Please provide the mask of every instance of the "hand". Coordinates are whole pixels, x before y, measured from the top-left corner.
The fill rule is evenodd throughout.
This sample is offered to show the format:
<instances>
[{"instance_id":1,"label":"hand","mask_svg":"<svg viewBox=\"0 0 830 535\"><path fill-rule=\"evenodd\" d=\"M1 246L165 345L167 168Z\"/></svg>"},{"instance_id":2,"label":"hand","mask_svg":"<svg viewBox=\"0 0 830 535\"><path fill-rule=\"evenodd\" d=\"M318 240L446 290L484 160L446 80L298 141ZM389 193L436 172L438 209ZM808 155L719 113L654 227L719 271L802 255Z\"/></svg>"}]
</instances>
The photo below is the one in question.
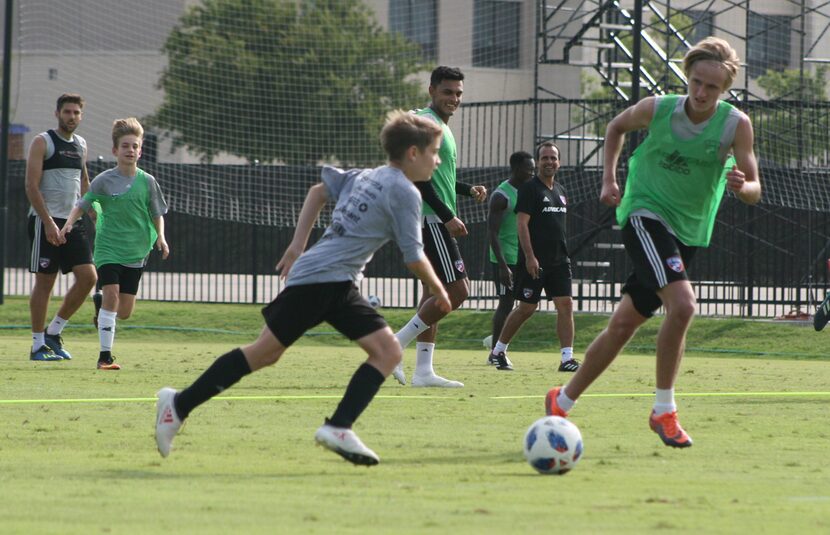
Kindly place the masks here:
<instances>
[{"instance_id":1,"label":"hand","mask_svg":"<svg viewBox=\"0 0 830 535\"><path fill-rule=\"evenodd\" d=\"M452 305L445 289L442 286L437 288L433 288L432 291L433 296L435 299L435 305L441 313L447 314L452 311Z\"/></svg>"},{"instance_id":2,"label":"hand","mask_svg":"<svg viewBox=\"0 0 830 535\"><path fill-rule=\"evenodd\" d=\"M600 196L600 202L608 206L614 207L620 204L621 197L619 187L615 179L613 182L607 183L604 180Z\"/></svg>"},{"instance_id":3,"label":"hand","mask_svg":"<svg viewBox=\"0 0 830 535\"><path fill-rule=\"evenodd\" d=\"M275 266L275 268L281 279L286 279L294 263L302 253L302 251L289 245L282 257Z\"/></svg>"},{"instance_id":4,"label":"hand","mask_svg":"<svg viewBox=\"0 0 830 535\"><path fill-rule=\"evenodd\" d=\"M476 185L471 188L471 195L477 203L481 203L485 201L487 197L487 191L485 186L480 185Z\"/></svg>"},{"instance_id":5,"label":"hand","mask_svg":"<svg viewBox=\"0 0 830 535\"><path fill-rule=\"evenodd\" d=\"M156 243L156 249L162 253L162 259L167 259L169 255L169 247L164 237L163 236L159 236Z\"/></svg>"},{"instance_id":6,"label":"hand","mask_svg":"<svg viewBox=\"0 0 830 535\"><path fill-rule=\"evenodd\" d=\"M457 217L455 217L449 221L444 224L447 229L452 237L467 236L468 232L464 223Z\"/></svg>"},{"instance_id":7,"label":"hand","mask_svg":"<svg viewBox=\"0 0 830 535\"><path fill-rule=\"evenodd\" d=\"M63 234L51 217L47 220L43 220L43 224L46 235L47 241L54 246L58 246L66 243L65 232Z\"/></svg>"},{"instance_id":8,"label":"hand","mask_svg":"<svg viewBox=\"0 0 830 535\"><path fill-rule=\"evenodd\" d=\"M541 271L539 263L536 257L531 257L526 259L526 267L528 274L530 274L533 279L539 279Z\"/></svg>"},{"instance_id":9,"label":"hand","mask_svg":"<svg viewBox=\"0 0 830 535\"><path fill-rule=\"evenodd\" d=\"M70 233L72 230L72 225L68 224L65 224L63 228L60 229L60 236L65 242L66 238L66 235Z\"/></svg>"},{"instance_id":10,"label":"hand","mask_svg":"<svg viewBox=\"0 0 830 535\"><path fill-rule=\"evenodd\" d=\"M727 188L731 191L735 193L739 193L742 189L745 182L745 174L736 167L734 164L730 171L727 172L726 176L727 184Z\"/></svg>"},{"instance_id":11,"label":"hand","mask_svg":"<svg viewBox=\"0 0 830 535\"><path fill-rule=\"evenodd\" d=\"M512 290L513 284L513 276L511 271L506 264L499 264L499 274L500 282L508 288Z\"/></svg>"}]
</instances>

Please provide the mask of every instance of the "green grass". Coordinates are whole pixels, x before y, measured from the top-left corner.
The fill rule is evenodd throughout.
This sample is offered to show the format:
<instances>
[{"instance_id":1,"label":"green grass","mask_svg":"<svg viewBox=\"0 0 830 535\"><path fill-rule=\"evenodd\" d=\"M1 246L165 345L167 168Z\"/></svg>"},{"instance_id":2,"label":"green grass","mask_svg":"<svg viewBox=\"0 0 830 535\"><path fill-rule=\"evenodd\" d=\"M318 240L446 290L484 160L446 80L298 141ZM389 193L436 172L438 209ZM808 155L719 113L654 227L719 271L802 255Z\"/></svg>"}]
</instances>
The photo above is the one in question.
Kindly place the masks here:
<instances>
[{"instance_id":1,"label":"green grass","mask_svg":"<svg viewBox=\"0 0 830 535\"><path fill-rule=\"evenodd\" d=\"M442 326L436 362L439 372L467 383L462 390L417 390L387 382L354 429L382 458L379 467L355 467L313 444L313 431L336 405L352 372L363 358L359 350L332 336L307 337L274 367L249 376L232 389L193 412L168 459L160 459L153 440L154 393L162 385L185 387L220 354L256 336L261 323L257 307L138 302L135 317L121 324L114 349L125 369L118 373L93 370L98 340L90 327L68 329L65 339L75 358L72 362L32 363L25 359L29 339L27 329L0 330L0 533L523 533L565 530L570 533L643 533L669 530L682 533L827 533L830 529L830 471L826 466L829 359L823 351L827 335L793 325L698 319L689 342L710 352L690 351L683 364L677 390L683 424L696 441L690 450L675 450L662 446L646 424L653 391L653 355L625 352L580 401L571 416L585 438L585 455L575 470L563 477L537 475L521 457L521 440L528 425L541 415L544 392L567 377L553 371L552 316L538 314L510 349L516 372L498 372L485 365L480 340L486 333L489 313L453 313ZM0 308L0 326L26 325L26 301L11 299ZM576 333L582 348L603 325L602 316L579 316ZM211 331L126 329L128 324L236 331L232 334ZM653 328L632 343L653 345ZM411 312L387 314L397 328ZM84 307L76 323L87 323L92 308ZM414 360L410 349L404 357L410 374Z\"/></svg>"}]
</instances>

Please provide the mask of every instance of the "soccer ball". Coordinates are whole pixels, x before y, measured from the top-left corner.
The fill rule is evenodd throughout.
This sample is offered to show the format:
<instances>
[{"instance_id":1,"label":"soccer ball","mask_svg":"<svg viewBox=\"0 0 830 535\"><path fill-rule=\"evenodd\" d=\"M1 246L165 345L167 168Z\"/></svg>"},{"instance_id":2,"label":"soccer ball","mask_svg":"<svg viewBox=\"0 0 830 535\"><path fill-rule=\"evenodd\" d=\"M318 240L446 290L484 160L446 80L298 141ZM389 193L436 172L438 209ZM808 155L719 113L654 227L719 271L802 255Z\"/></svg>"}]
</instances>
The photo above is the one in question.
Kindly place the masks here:
<instances>
[{"instance_id":1,"label":"soccer ball","mask_svg":"<svg viewBox=\"0 0 830 535\"><path fill-rule=\"evenodd\" d=\"M482 342L485 349L491 350L492 348L492 334L487 336L482 340Z\"/></svg>"},{"instance_id":2,"label":"soccer ball","mask_svg":"<svg viewBox=\"0 0 830 535\"><path fill-rule=\"evenodd\" d=\"M373 295L370 295L367 300L372 307L376 309L381 307L382 305L381 299L377 296Z\"/></svg>"},{"instance_id":3,"label":"soccer ball","mask_svg":"<svg viewBox=\"0 0 830 535\"><path fill-rule=\"evenodd\" d=\"M524 455L530 465L541 474L555 474L562 475L573 469L583 454L583 442L581 434L576 425L564 418L556 416L546 416L533 423L526 432L524 439Z\"/></svg>"}]
</instances>

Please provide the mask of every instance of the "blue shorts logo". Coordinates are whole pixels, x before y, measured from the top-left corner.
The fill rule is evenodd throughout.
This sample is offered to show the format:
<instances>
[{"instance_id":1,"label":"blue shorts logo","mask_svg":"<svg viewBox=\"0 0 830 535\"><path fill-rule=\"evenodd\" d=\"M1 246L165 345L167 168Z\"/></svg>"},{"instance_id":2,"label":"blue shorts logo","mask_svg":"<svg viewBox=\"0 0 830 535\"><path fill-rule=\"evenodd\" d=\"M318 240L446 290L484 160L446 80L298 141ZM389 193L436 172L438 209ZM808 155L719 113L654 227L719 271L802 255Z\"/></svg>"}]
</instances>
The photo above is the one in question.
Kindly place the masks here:
<instances>
[{"instance_id":1,"label":"blue shorts logo","mask_svg":"<svg viewBox=\"0 0 830 535\"><path fill-rule=\"evenodd\" d=\"M669 268L678 273L682 273L685 270L682 259L679 255L675 255L666 259L666 262Z\"/></svg>"},{"instance_id":2,"label":"blue shorts logo","mask_svg":"<svg viewBox=\"0 0 830 535\"><path fill-rule=\"evenodd\" d=\"M523 290L523 294L524 298L528 299L532 297L534 292L532 288L524 288Z\"/></svg>"},{"instance_id":3,"label":"blue shorts logo","mask_svg":"<svg viewBox=\"0 0 830 535\"><path fill-rule=\"evenodd\" d=\"M463 260L458 260L454 261L455 269L458 271L463 273L465 269Z\"/></svg>"}]
</instances>

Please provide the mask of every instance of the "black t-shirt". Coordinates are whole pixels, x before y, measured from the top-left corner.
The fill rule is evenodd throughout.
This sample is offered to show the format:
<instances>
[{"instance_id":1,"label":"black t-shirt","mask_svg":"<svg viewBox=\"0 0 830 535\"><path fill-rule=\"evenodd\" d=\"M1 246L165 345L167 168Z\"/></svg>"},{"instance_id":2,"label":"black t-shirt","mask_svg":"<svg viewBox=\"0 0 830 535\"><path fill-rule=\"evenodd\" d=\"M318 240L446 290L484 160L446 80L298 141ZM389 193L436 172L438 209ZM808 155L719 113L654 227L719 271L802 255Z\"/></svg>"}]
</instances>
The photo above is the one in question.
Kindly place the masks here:
<instances>
[{"instance_id":1,"label":"black t-shirt","mask_svg":"<svg viewBox=\"0 0 830 535\"><path fill-rule=\"evenodd\" d=\"M556 180L551 190L537 177L535 176L518 189L516 206L514 211L529 214L530 217L528 227L534 254L542 267L554 266L569 262L566 235L567 201L564 188ZM519 263L524 264L526 260L521 246L519 252Z\"/></svg>"}]
</instances>

